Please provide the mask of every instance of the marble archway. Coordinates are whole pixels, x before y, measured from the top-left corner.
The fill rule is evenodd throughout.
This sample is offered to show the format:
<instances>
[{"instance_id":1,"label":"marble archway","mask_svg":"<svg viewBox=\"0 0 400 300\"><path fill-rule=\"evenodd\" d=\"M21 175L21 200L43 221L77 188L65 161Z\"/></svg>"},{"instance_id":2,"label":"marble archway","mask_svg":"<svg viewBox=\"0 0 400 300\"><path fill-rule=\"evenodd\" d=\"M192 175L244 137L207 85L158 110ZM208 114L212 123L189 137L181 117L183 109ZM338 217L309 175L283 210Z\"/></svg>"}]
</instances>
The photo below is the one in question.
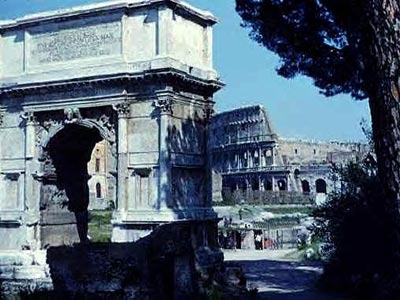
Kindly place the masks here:
<instances>
[{"instance_id":1,"label":"marble archway","mask_svg":"<svg viewBox=\"0 0 400 300\"><path fill-rule=\"evenodd\" d=\"M65 109L62 113L58 111L42 113L37 113L38 119L36 130L39 151L38 156L41 172L37 175L35 184L38 185L40 214L41 221L40 226L40 243L42 247L66 244L70 244L79 241L76 222L80 220L79 213L87 210L89 199L88 181L89 177L87 167L93 149L96 143L105 140L111 145L108 161L114 161L109 167L110 172L117 167L115 151L116 145L115 126L112 121L114 113L112 109L93 109L89 111L82 110L82 114L78 108Z\"/></svg>"}]
</instances>

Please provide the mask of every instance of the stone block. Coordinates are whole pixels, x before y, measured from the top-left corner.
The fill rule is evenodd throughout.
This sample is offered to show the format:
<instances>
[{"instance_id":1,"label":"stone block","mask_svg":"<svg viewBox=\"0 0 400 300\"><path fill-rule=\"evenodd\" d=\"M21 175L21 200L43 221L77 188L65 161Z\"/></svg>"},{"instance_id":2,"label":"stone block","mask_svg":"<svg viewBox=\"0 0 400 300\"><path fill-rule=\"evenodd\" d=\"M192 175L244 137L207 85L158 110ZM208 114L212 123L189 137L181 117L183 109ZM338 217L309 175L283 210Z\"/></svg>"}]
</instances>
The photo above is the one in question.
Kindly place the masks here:
<instances>
[{"instance_id":1,"label":"stone block","mask_svg":"<svg viewBox=\"0 0 400 300\"><path fill-rule=\"evenodd\" d=\"M41 226L41 242L42 248L46 248L50 246L71 245L79 242L79 239L76 227L76 224L63 224L59 225L55 224L56 225Z\"/></svg>"},{"instance_id":2,"label":"stone block","mask_svg":"<svg viewBox=\"0 0 400 300\"><path fill-rule=\"evenodd\" d=\"M14 266L31 265L33 264L33 257L29 255L24 254L20 252L10 253L12 252L0 252L0 266L5 266L10 265Z\"/></svg>"},{"instance_id":3,"label":"stone block","mask_svg":"<svg viewBox=\"0 0 400 300\"><path fill-rule=\"evenodd\" d=\"M30 280L43 278L47 277L47 273L45 267L46 266L28 265L25 265L21 266L15 267L14 272L14 279L18 280L23 279Z\"/></svg>"}]
</instances>

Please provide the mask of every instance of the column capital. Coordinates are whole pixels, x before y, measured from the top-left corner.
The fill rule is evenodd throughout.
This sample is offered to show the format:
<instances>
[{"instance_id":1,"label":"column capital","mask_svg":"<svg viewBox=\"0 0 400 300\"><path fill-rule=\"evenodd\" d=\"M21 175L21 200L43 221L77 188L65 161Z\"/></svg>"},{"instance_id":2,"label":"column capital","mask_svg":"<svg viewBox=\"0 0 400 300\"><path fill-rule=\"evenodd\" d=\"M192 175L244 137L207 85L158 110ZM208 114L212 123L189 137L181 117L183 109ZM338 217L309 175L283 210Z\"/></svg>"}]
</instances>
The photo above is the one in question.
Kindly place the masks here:
<instances>
[{"instance_id":1,"label":"column capital","mask_svg":"<svg viewBox=\"0 0 400 300\"><path fill-rule=\"evenodd\" d=\"M125 100L126 101L112 105L113 109L118 112L118 117L128 117L130 114L130 104L129 102Z\"/></svg>"},{"instance_id":2,"label":"column capital","mask_svg":"<svg viewBox=\"0 0 400 300\"><path fill-rule=\"evenodd\" d=\"M20 114L20 118L24 120L28 124L32 124L36 123L36 117L34 113L35 112L29 111L22 111ZM0 124L2 118L0 112Z\"/></svg>"},{"instance_id":3,"label":"column capital","mask_svg":"<svg viewBox=\"0 0 400 300\"><path fill-rule=\"evenodd\" d=\"M159 97L153 101L152 106L159 110L161 114L172 114L173 112L173 101L171 96L161 96Z\"/></svg>"}]
</instances>

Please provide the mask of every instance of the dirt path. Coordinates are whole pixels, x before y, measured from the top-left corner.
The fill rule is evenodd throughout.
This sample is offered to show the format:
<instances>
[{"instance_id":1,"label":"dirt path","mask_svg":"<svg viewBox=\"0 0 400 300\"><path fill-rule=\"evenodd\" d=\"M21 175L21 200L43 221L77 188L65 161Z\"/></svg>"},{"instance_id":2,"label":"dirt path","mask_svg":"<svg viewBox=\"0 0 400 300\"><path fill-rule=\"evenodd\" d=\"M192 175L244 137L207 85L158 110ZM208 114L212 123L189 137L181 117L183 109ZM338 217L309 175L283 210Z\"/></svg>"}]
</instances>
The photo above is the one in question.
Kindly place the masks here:
<instances>
[{"instance_id":1,"label":"dirt path","mask_svg":"<svg viewBox=\"0 0 400 300\"><path fill-rule=\"evenodd\" d=\"M225 260L230 263L240 264L246 274L248 288L257 288L259 292L259 299L272 300L343 300L347 299L343 297L323 293L315 288L315 284L319 276L323 272L319 263L306 262L287 257L293 256L290 251L284 250L271 251L271 250L260 251L248 250L250 251L243 250L241 251L228 251L224 252Z\"/></svg>"}]
</instances>

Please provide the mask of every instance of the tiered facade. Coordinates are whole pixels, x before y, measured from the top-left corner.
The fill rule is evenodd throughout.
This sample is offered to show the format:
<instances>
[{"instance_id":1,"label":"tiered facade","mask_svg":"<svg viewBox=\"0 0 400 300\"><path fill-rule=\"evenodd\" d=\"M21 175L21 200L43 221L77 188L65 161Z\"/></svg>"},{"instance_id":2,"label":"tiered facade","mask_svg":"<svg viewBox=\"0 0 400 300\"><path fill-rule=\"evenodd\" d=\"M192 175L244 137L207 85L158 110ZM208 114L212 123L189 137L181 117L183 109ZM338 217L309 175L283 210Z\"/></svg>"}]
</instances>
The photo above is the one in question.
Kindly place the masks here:
<instances>
[{"instance_id":1,"label":"tiered facade","mask_svg":"<svg viewBox=\"0 0 400 300\"><path fill-rule=\"evenodd\" d=\"M286 140L278 137L268 117L266 110L261 106L251 106L220 113L214 116L211 127L210 150L213 173L213 200L218 202L223 200L234 203L243 202L255 202L269 204L288 203L312 203L323 199L327 193L333 189L335 183L331 177L331 170L332 164L343 163L347 161L361 159L369 149L366 144L330 142L326 143Z\"/></svg>"}]
</instances>

